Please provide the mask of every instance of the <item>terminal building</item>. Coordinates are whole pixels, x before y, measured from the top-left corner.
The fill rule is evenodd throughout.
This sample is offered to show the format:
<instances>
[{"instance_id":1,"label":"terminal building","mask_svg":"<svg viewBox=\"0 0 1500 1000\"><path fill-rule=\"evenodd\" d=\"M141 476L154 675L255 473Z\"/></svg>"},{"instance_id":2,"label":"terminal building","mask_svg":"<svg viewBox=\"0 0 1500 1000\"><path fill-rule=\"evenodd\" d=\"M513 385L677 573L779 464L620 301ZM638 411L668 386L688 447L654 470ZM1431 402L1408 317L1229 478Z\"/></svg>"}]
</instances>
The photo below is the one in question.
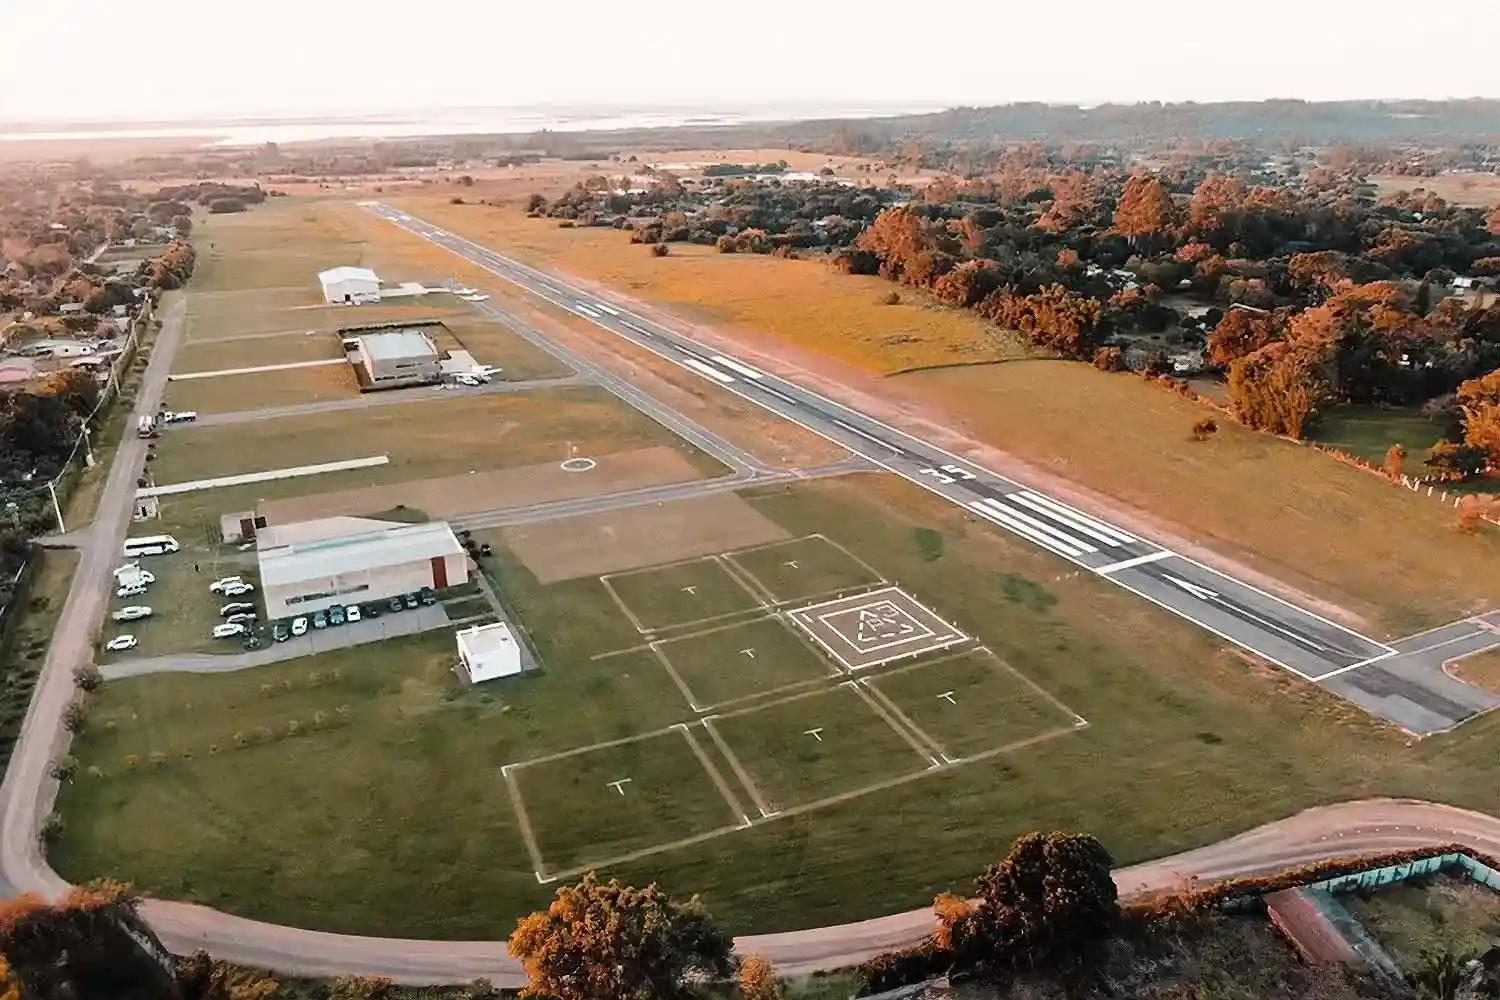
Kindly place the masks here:
<instances>
[{"instance_id":1,"label":"terminal building","mask_svg":"<svg viewBox=\"0 0 1500 1000\"><path fill-rule=\"evenodd\" d=\"M448 524L441 521L412 524L357 517L335 517L260 528L255 536L262 590L268 620L307 614L337 605L378 601L418 591L425 587L437 589L459 585L469 580L469 558Z\"/></svg>"},{"instance_id":2,"label":"terminal building","mask_svg":"<svg viewBox=\"0 0 1500 1000\"><path fill-rule=\"evenodd\" d=\"M383 389L436 383L442 381L443 371L440 353L432 338L419 329L396 329L357 336L357 361L359 381L365 389Z\"/></svg>"}]
</instances>

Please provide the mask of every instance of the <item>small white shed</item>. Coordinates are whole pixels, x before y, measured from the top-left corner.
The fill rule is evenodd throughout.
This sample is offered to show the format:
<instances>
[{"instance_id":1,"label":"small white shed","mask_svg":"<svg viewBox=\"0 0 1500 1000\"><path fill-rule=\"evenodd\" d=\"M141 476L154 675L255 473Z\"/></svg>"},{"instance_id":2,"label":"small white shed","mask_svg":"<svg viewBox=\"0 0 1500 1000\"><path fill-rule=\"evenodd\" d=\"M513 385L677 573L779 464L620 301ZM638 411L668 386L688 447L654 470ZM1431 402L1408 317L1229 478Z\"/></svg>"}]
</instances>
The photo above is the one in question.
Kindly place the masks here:
<instances>
[{"instance_id":1,"label":"small white shed","mask_svg":"<svg viewBox=\"0 0 1500 1000\"><path fill-rule=\"evenodd\" d=\"M319 277L326 303L335 304L364 304L380 301L380 280L374 271L368 268L349 266L341 266L320 272Z\"/></svg>"},{"instance_id":2,"label":"small white shed","mask_svg":"<svg viewBox=\"0 0 1500 1000\"><path fill-rule=\"evenodd\" d=\"M506 622L496 623L474 626L457 631L456 640L462 673L471 684L519 674L522 666L519 647Z\"/></svg>"}]
</instances>

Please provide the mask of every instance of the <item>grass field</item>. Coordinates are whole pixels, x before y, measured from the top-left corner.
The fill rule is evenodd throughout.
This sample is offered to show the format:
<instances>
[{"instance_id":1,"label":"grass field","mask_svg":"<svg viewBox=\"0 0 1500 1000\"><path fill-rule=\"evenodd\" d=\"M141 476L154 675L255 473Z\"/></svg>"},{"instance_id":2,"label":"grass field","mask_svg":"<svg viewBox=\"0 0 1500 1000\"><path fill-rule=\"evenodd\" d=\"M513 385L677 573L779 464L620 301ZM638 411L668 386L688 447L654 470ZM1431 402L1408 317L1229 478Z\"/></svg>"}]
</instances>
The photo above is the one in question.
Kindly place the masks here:
<instances>
[{"instance_id":1,"label":"grass field","mask_svg":"<svg viewBox=\"0 0 1500 1000\"><path fill-rule=\"evenodd\" d=\"M674 243L670 256L658 259L614 229L560 229L554 220L527 219L517 203L498 208L474 205L452 206L446 197L399 196L390 203L528 262L550 265L669 307L695 319L737 328L752 336L765 335L825 353L880 375L915 368L1030 356L1030 350L1019 340L1006 337L971 314L946 306L916 290L900 289L900 305L882 304L893 286L879 277L842 275L820 261L722 254L709 247Z\"/></svg>"},{"instance_id":2,"label":"grass field","mask_svg":"<svg viewBox=\"0 0 1500 1000\"><path fill-rule=\"evenodd\" d=\"M1467 537L1455 531L1453 510L1395 488L1380 477L1337 463L1313 450L1252 432L1225 420L1212 440L1195 443L1187 431L1203 411L1191 402L1132 377L1104 374L1086 365L1045 361L910 374L894 381L916 399L950 415L955 428L1034 463L1039 468L1126 502L1195 540L1365 617L1370 629L1398 636L1487 607L1500 590L1500 531Z\"/></svg>"},{"instance_id":3,"label":"grass field","mask_svg":"<svg viewBox=\"0 0 1500 1000\"><path fill-rule=\"evenodd\" d=\"M171 370L175 373L210 371L274 364L284 364L315 360L344 358L338 336L331 329L293 332L273 336L256 335L243 339L212 340L186 343L178 351Z\"/></svg>"},{"instance_id":4,"label":"grass field","mask_svg":"<svg viewBox=\"0 0 1500 1000\"><path fill-rule=\"evenodd\" d=\"M752 610L761 605L761 601L716 558L706 558L663 567L606 576L606 584L640 630L645 632L708 621Z\"/></svg>"},{"instance_id":5,"label":"grass field","mask_svg":"<svg viewBox=\"0 0 1500 1000\"><path fill-rule=\"evenodd\" d=\"M811 536L734 553L727 558L753 579L775 600L786 602L884 582L879 573L823 536Z\"/></svg>"},{"instance_id":6,"label":"grass field","mask_svg":"<svg viewBox=\"0 0 1500 1000\"><path fill-rule=\"evenodd\" d=\"M1453 675L1463 680L1495 693L1500 693L1500 649L1494 649L1452 661L1448 668Z\"/></svg>"},{"instance_id":7,"label":"grass field","mask_svg":"<svg viewBox=\"0 0 1500 1000\"><path fill-rule=\"evenodd\" d=\"M1042 827L1095 830L1122 864L1203 843L1316 803L1374 794L1413 795L1488 810L1500 807L1491 783L1472 780L1492 766L1500 719L1490 716L1415 746L1319 689L1247 665L1208 636L1093 578L1078 578L1039 551L975 523L902 481L855 476L754 492L750 503L794 536L820 532L921 596L1021 674L1090 722L1087 728L929 775L918 752L850 688L715 721L758 790L779 803L809 802L880 776L921 776L868 794L610 867L609 873L705 896L735 931L760 931L863 917L926 903L936 891L962 885L1019 833ZM62 794L66 830L52 858L70 879L109 873L156 893L205 901L246 915L350 932L452 937L502 936L514 916L545 902L499 769L504 764L641 735L695 720L688 702L650 650L593 658L643 641L597 577L540 584L503 546L484 561L545 661L542 673L471 690L453 680L451 639L444 632L225 676L158 676L109 683L98 694L77 753L81 775ZM887 698L953 756L1024 738L1069 718L1016 687L940 665L872 675L871 699ZM859 741L836 760L789 738L829 724ZM983 720L953 723L933 714L937 679ZM709 732L692 728L743 806L759 813ZM265 728L274 737L228 753L224 739ZM349 717L317 730L311 720L347 703ZM107 730L101 720L134 715L140 728ZM298 788L298 809L271 808ZM123 771L128 753L146 763Z\"/></svg>"},{"instance_id":8,"label":"grass field","mask_svg":"<svg viewBox=\"0 0 1500 1000\"><path fill-rule=\"evenodd\" d=\"M1317 442L1335 447L1382 467L1390 445L1401 444L1407 452L1403 470L1407 475L1422 476L1432 471L1422 463L1443 429L1411 408L1385 408L1349 405L1336 408L1321 418L1310 437Z\"/></svg>"},{"instance_id":9,"label":"grass field","mask_svg":"<svg viewBox=\"0 0 1500 1000\"><path fill-rule=\"evenodd\" d=\"M258 592L238 598L226 598L209 591L209 583L223 576L240 575L255 586L259 583L252 554L241 554L220 546L198 546L188 537L182 551L168 555L145 557L140 564L156 577L145 595L123 598L110 594L109 613L125 606L142 605L153 608L152 617L132 622L117 623L106 617L101 634L101 642L121 634L135 635L140 645L125 653L113 653L100 649L98 655L105 660L197 652L242 652L239 641L212 638L211 629L222 621L219 610L230 602L256 604L256 613L264 615Z\"/></svg>"},{"instance_id":10,"label":"grass field","mask_svg":"<svg viewBox=\"0 0 1500 1000\"><path fill-rule=\"evenodd\" d=\"M659 641L653 646L685 688L692 705L703 709L827 678L836 671L832 664L808 646L780 618L769 618L729 625L722 628Z\"/></svg>"},{"instance_id":11,"label":"grass field","mask_svg":"<svg viewBox=\"0 0 1500 1000\"><path fill-rule=\"evenodd\" d=\"M204 414L248 410L329 400L354 398L360 394L358 384L350 365L342 363L264 372L237 374L170 382L166 388L164 402L170 409L194 410Z\"/></svg>"}]
</instances>

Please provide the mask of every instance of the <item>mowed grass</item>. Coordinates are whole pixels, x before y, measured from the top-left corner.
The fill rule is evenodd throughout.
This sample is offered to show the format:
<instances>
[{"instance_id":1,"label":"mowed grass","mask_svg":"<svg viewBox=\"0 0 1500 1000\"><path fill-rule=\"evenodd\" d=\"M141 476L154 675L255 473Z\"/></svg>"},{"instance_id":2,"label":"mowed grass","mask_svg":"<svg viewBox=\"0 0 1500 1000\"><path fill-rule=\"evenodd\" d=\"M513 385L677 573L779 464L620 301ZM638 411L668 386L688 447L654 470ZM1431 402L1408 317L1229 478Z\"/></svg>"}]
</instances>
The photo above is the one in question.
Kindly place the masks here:
<instances>
[{"instance_id":1,"label":"mowed grass","mask_svg":"<svg viewBox=\"0 0 1500 1000\"><path fill-rule=\"evenodd\" d=\"M502 370L496 377L505 381L519 381L535 379L564 377L573 373L568 366L499 323L476 316L472 318L459 316L444 320L455 338L482 364L499 366Z\"/></svg>"},{"instance_id":2,"label":"mowed grass","mask_svg":"<svg viewBox=\"0 0 1500 1000\"><path fill-rule=\"evenodd\" d=\"M752 577L779 603L880 583L880 574L825 537L812 536L728 554L727 558Z\"/></svg>"},{"instance_id":3,"label":"mowed grass","mask_svg":"<svg viewBox=\"0 0 1500 1000\"><path fill-rule=\"evenodd\" d=\"M1500 809L1495 772L1500 715L1415 744L1336 698L1277 669L1255 667L1211 636L892 477L859 476L752 490L749 502L795 537L822 531L913 592L1090 723L1085 729L744 830L607 867L606 874L683 893L702 892L710 908L737 934L853 920L928 904L936 891L962 889L1020 833L1040 828L1095 831L1122 865L1201 845L1316 804L1377 795L1418 797L1485 811ZM156 895L204 901L248 916L328 930L403 936L493 939L552 895L537 883L499 772L499 765L696 721L661 664L645 650L594 660L594 654L640 644L641 638L596 577L541 585L511 553L499 546L483 563L545 663L540 674L466 690L454 681L452 637L444 632L230 675L164 675L106 684L93 701L99 713L133 709L160 745L202 745L185 727L219 713L232 737L241 692L339 667L353 714L348 724L229 753L200 753L162 768L113 773L125 751L91 723L77 745L80 775L62 791L63 837L50 856L74 882L109 873ZM280 726L309 718L324 702L298 688L273 700ZM890 727L852 695L840 704L866 741ZM922 765L908 746L892 758L901 772ZM750 805L725 761L718 768L746 807ZM783 713L768 733L783 734L800 722ZM699 726L693 727L713 760L723 757ZM852 770L846 760L830 782L842 788ZM761 760L768 793L777 771ZM784 781L811 777L787 765ZM818 790L789 785L792 799Z\"/></svg>"},{"instance_id":4,"label":"mowed grass","mask_svg":"<svg viewBox=\"0 0 1500 1000\"><path fill-rule=\"evenodd\" d=\"M170 382L166 388L165 405L176 410L193 410L203 413L221 413L358 397L359 387L351 367L341 361L336 364L262 372L237 374Z\"/></svg>"},{"instance_id":5,"label":"mowed grass","mask_svg":"<svg viewBox=\"0 0 1500 1000\"><path fill-rule=\"evenodd\" d=\"M722 254L709 247L673 243L669 257L656 258L615 229L560 229L554 220L527 219L519 203L498 207L448 204L446 198L404 194L390 199L393 205L531 264L555 267L707 322L726 325L808 348L879 374L939 365L962 364L1030 356L1032 350L1017 338L1002 337L974 315L945 305L919 291L901 288L899 305L883 304L894 286L878 277L842 275L821 260L792 260L767 256Z\"/></svg>"},{"instance_id":6,"label":"mowed grass","mask_svg":"<svg viewBox=\"0 0 1500 1000\"><path fill-rule=\"evenodd\" d=\"M272 335L251 335L246 338L186 343L179 348L173 363L173 373L204 372L266 365L295 363L315 360L342 359L344 355L338 335L330 330L298 331Z\"/></svg>"},{"instance_id":7,"label":"mowed grass","mask_svg":"<svg viewBox=\"0 0 1500 1000\"><path fill-rule=\"evenodd\" d=\"M1453 676L1489 691L1500 694L1500 649L1493 649L1449 662L1447 669Z\"/></svg>"},{"instance_id":8,"label":"mowed grass","mask_svg":"<svg viewBox=\"0 0 1500 1000\"><path fill-rule=\"evenodd\" d=\"M888 780L926 770L934 763L887 723L851 685L841 685L831 689L797 696L756 709L710 717L709 724L742 766L769 810L781 811L867 788Z\"/></svg>"},{"instance_id":9,"label":"mowed grass","mask_svg":"<svg viewBox=\"0 0 1500 1000\"><path fill-rule=\"evenodd\" d=\"M909 374L893 381L907 398L946 415L958 430L1157 519L1165 532L1174 532L1364 618L1363 627L1374 633L1396 637L1490 607L1500 593L1500 530L1468 535L1456 531L1453 509L1394 486L1379 476L1338 463L1313 449L1252 432L1224 419L1210 441L1194 442L1188 430L1204 413L1199 405L1133 377L1104 373L1077 363L1040 361Z\"/></svg>"},{"instance_id":10,"label":"mowed grass","mask_svg":"<svg viewBox=\"0 0 1500 1000\"><path fill-rule=\"evenodd\" d=\"M653 646L692 694L693 705L703 709L801 684L828 678L836 672L829 662L802 642L780 618L767 618L706 632L659 641Z\"/></svg>"},{"instance_id":11,"label":"mowed grass","mask_svg":"<svg viewBox=\"0 0 1500 1000\"><path fill-rule=\"evenodd\" d=\"M173 482L381 454L389 454L396 478L422 478L463 472L473 468L500 468L566 457L566 443L571 440L583 455L675 443L675 436L598 388L579 388L510 395L454 395L448 398L269 419L253 424L255 448L243 448L246 428L238 426L187 428L163 439L155 469L159 481ZM723 471L715 461L682 444L706 471Z\"/></svg>"},{"instance_id":12,"label":"mowed grass","mask_svg":"<svg viewBox=\"0 0 1500 1000\"><path fill-rule=\"evenodd\" d=\"M126 606L148 606L154 611L151 617L131 622L115 622L106 615L100 642L121 634L134 635L140 644L133 650L116 653L100 649L99 656L107 661L196 652L241 653L241 641L212 638L212 628L223 621L219 610L230 602L254 604L256 613L264 617L253 553L240 554L229 548L200 546L191 539L179 539L185 546L179 553L141 558L141 566L156 577L144 595L123 598L110 594L109 613ZM254 593L233 599L209 591L209 586L216 578L238 574L257 588ZM146 533L138 527L135 533Z\"/></svg>"},{"instance_id":13,"label":"mowed grass","mask_svg":"<svg viewBox=\"0 0 1500 1000\"><path fill-rule=\"evenodd\" d=\"M1442 428L1412 408L1379 407L1346 405L1334 409L1320 418L1310 437L1321 444L1340 449L1383 468L1388 449L1394 444L1401 444L1407 452L1402 471L1411 476L1429 475L1433 471L1424 464L1424 459L1441 434Z\"/></svg>"},{"instance_id":14,"label":"mowed grass","mask_svg":"<svg viewBox=\"0 0 1500 1000\"><path fill-rule=\"evenodd\" d=\"M606 584L644 632L705 621L752 610L762 605L760 600L727 570L719 559L710 557L673 565L606 576Z\"/></svg>"},{"instance_id":15,"label":"mowed grass","mask_svg":"<svg viewBox=\"0 0 1500 1000\"><path fill-rule=\"evenodd\" d=\"M681 730L674 730L509 769L509 776L520 796L547 870L553 872L589 864L740 823L743 819L731 808Z\"/></svg>"},{"instance_id":16,"label":"mowed grass","mask_svg":"<svg viewBox=\"0 0 1500 1000\"><path fill-rule=\"evenodd\" d=\"M901 668L865 679L867 683L896 706L902 717L933 741L951 758L961 758L992 751L1072 727L1077 720L987 651L976 650L934 662Z\"/></svg>"}]
</instances>

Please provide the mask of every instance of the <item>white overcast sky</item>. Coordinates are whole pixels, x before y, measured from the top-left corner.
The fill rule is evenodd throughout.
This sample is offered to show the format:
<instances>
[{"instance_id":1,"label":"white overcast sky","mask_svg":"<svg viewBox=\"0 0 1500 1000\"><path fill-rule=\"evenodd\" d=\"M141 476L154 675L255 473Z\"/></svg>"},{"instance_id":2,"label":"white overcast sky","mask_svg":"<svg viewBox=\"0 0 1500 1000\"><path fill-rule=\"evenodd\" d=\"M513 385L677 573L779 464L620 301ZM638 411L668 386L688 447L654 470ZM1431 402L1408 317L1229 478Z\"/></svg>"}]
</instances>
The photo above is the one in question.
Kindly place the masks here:
<instances>
[{"instance_id":1,"label":"white overcast sky","mask_svg":"<svg viewBox=\"0 0 1500 1000\"><path fill-rule=\"evenodd\" d=\"M1066 102L1381 97L1500 97L1496 0L1451 0L1398 6L1394 0L1273 0L1184 2L955 0L939 3L827 0L437 0L433 2L282 0L0 0L0 120L96 117L171 118L191 115L567 104L907 104L1000 103L1025 99Z\"/></svg>"}]
</instances>

